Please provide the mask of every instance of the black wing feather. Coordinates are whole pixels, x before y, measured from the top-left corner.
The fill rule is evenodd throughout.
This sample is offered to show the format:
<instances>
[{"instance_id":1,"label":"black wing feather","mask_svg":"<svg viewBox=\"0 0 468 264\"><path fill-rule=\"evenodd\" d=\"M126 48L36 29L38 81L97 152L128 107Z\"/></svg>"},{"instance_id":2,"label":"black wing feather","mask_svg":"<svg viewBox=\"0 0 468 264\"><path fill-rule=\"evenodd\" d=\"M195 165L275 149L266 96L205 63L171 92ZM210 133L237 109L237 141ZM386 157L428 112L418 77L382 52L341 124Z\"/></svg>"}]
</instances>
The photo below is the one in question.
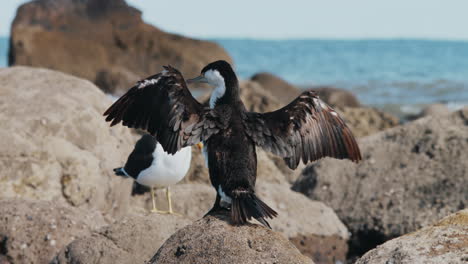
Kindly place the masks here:
<instances>
[{"instance_id":1,"label":"black wing feather","mask_svg":"<svg viewBox=\"0 0 468 264\"><path fill-rule=\"evenodd\" d=\"M324 157L331 157L341 159L349 159L355 162L361 160L361 154L356 141L351 131L340 117L332 108L321 101L315 92L308 91L303 93L288 105L274 112L262 113L246 112L243 119L246 131L252 140L258 145L273 153L282 157L291 169L296 169L301 159L304 163L317 160Z\"/></svg>"},{"instance_id":2,"label":"black wing feather","mask_svg":"<svg viewBox=\"0 0 468 264\"><path fill-rule=\"evenodd\" d=\"M173 154L183 147L195 144L203 140L207 139L213 134L220 130L215 127L219 124L210 109L206 108L195 99L193 97L187 87L185 81L179 71L169 66L165 66L162 72L140 81L105 111L106 121L111 122L111 127L121 122L125 126L145 130L156 137L157 141L161 144L166 152ZM211 129L204 129L208 123ZM206 125L204 121L209 121Z\"/></svg>"}]
</instances>

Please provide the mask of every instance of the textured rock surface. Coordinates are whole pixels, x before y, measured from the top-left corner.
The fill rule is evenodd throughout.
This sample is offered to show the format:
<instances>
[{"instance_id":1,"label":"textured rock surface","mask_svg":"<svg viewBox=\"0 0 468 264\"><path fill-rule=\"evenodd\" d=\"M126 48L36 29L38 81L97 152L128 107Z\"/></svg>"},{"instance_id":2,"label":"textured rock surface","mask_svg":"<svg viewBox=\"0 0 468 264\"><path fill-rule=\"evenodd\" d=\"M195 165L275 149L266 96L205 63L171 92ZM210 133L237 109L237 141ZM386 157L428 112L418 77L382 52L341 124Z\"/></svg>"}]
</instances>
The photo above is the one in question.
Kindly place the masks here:
<instances>
[{"instance_id":1,"label":"textured rock surface","mask_svg":"<svg viewBox=\"0 0 468 264\"><path fill-rule=\"evenodd\" d=\"M86 211L63 204L52 202L39 201L16 199L4 199L0 201L0 263L48 263L60 250L64 246L71 242L76 238L88 235L94 230L105 225L104 217L98 212L90 210Z\"/></svg>"},{"instance_id":2,"label":"textured rock surface","mask_svg":"<svg viewBox=\"0 0 468 264\"><path fill-rule=\"evenodd\" d=\"M380 131L399 125L399 119L396 117L390 114L374 108L366 107L345 107L343 108L338 108L336 109L342 118L344 118L347 124L350 128L356 137L362 137L373 134Z\"/></svg>"},{"instance_id":3,"label":"textured rock surface","mask_svg":"<svg viewBox=\"0 0 468 264\"><path fill-rule=\"evenodd\" d=\"M117 214L125 212L128 208L129 197L120 194L130 192L131 183L113 175L112 168L116 167L116 162L125 160L135 142L128 129L121 127L111 128L103 121L102 112L112 103L99 89L88 81L50 70L36 69L25 67L13 67L0 70L0 121L2 125L0 147L2 151L0 158L0 184L2 188L0 198L13 197L58 201L85 208L91 207Z\"/></svg>"},{"instance_id":4,"label":"textured rock surface","mask_svg":"<svg viewBox=\"0 0 468 264\"><path fill-rule=\"evenodd\" d=\"M262 72L263 73L258 73L251 77L251 80L261 85L264 89L268 91L280 102L285 105L289 103L293 100L299 95L301 91L296 87L290 84L281 78L270 73Z\"/></svg>"},{"instance_id":5,"label":"textured rock surface","mask_svg":"<svg viewBox=\"0 0 468 264\"><path fill-rule=\"evenodd\" d=\"M19 9L12 25L9 65L24 65L49 68L58 70L87 79L98 84L104 91L113 93L120 94L136 81L160 71L162 65L170 64L182 71L185 76L196 76L207 63L220 59L231 60L226 52L217 44L206 41L192 39L177 35L164 32L142 21L141 12L131 7L123 0L86 0L82 1L60 0L39 0L22 5Z\"/></svg>"},{"instance_id":6,"label":"textured rock surface","mask_svg":"<svg viewBox=\"0 0 468 264\"><path fill-rule=\"evenodd\" d=\"M468 203L467 183L468 179L468 151L468 108L440 118L427 117L366 138L359 142L363 156L363 161L357 165L347 161L325 159L307 167L304 171L302 177L294 184L293 188L307 195L312 199L322 201L331 206L353 234L353 250L360 254L386 240L416 230L437 220L444 216L464 208Z\"/></svg>"},{"instance_id":7,"label":"textured rock surface","mask_svg":"<svg viewBox=\"0 0 468 264\"><path fill-rule=\"evenodd\" d=\"M317 92L322 100L323 100L328 104L333 107L359 107L361 106L358 99L354 94L347 90L333 87L321 86L316 87L312 87L311 89Z\"/></svg>"},{"instance_id":8,"label":"textured rock surface","mask_svg":"<svg viewBox=\"0 0 468 264\"><path fill-rule=\"evenodd\" d=\"M259 181L257 185L257 191L262 200L278 212L278 217L270 221L270 223L274 231L278 231L290 239L291 242L305 255L311 258L316 263L326 263L333 264L339 261L345 262L348 249L347 243L349 238L348 230L338 218L331 208L318 201L312 201L302 194L292 191L287 184L276 184Z\"/></svg>"},{"instance_id":9,"label":"textured rock surface","mask_svg":"<svg viewBox=\"0 0 468 264\"><path fill-rule=\"evenodd\" d=\"M445 105L443 104L435 103L437 104L432 104L425 107L423 109L419 114L414 116L410 116L409 119L415 119L430 116L443 116L447 115L451 113L450 109Z\"/></svg>"},{"instance_id":10,"label":"textured rock surface","mask_svg":"<svg viewBox=\"0 0 468 264\"><path fill-rule=\"evenodd\" d=\"M313 263L310 259L304 256L285 238L280 234L258 225L233 226L229 224L226 216L222 215L208 216L178 231L167 240L152 259L149 263L246 263Z\"/></svg>"},{"instance_id":11,"label":"textured rock surface","mask_svg":"<svg viewBox=\"0 0 468 264\"><path fill-rule=\"evenodd\" d=\"M99 230L86 237L79 238L62 249L52 262L56 264L87 263L100 263L104 264L109 263L146 263L153 256L155 251L177 230L189 224L191 222L183 217L172 215L164 215L151 213L145 216L137 215L129 215L115 223Z\"/></svg>"},{"instance_id":12,"label":"textured rock surface","mask_svg":"<svg viewBox=\"0 0 468 264\"><path fill-rule=\"evenodd\" d=\"M367 253L357 261L357 264L385 264L390 263L413 264L435 264L444 263L457 264L468 263L468 209L466 209L443 219L435 225L423 228L417 231L389 241Z\"/></svg>"},{"instance_id":13,"label":"textured rock surface","mask_svg":"<svg viewBox=\"0 0 468 264\"><path fill-rule=\"evenodd\" d=\"M240 81L240 96L246 107L248 111L263 112L268 112L276 110L284 106L271 92L267 90L258 83L251 81Z\"/></svg>"},{"instance_id":14,"label":"textured rock surface","mask_svg":"<svg viewBox=\"0 0 468 264\"><path fill-rule=\"evenodd\" d=\"M451 112L446 105L442 104L433 104L428 106L423 109L420 116L422 117L429 116L443 116L451 113Z\"/></svg>"}]
</instances>

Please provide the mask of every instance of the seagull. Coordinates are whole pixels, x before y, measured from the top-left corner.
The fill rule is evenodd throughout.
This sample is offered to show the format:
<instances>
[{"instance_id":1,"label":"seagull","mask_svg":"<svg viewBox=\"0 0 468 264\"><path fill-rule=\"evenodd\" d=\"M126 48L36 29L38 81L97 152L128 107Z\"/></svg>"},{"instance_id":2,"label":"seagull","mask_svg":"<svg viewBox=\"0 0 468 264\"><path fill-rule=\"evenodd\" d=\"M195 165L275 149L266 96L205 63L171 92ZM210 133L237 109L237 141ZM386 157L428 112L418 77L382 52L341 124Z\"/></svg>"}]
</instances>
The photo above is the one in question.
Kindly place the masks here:
<instances>
[{"instance_id":1,"label":"seagull","mask_svg":"<svg viewBox=\"0 0 468 264\"><path fill-rule=\"evenodd\" d=\"M174 214L172 207L171 196L169 186L174 185L185 177L190 167L191 159L191 147L186 147L175 153L171 154L166 153L154 137L146 133L137 141L133 150L130 154L124 167L114 169L115 175L133 178L137 184L149 187L151 191L153 209L150 211L157 213L163 213ZM165 187L168 206L168 211L161 211L156 208L154 189L160 187ZM134 185L134 186L134 191L139 187ZM197 146L202 147L200 142Z\"/></svg>"},{"instance_id":2,"label":"seagull","mask_svg":"<svg viewBox=\"0 0 468 264\"><path fill-rule=\"evenodd\" d=\"M290 103L282 108L272 112L260 113L247 111L239 95L239 83L234 71L228 62L221 60L206 65L201 71L201 75L186 82L191 83L207 83L215 87L211 95L208 106L201 105L191 94L181 73L171 66L165 66L163 71L138 82L105 111L104 115L111 126L121 123L125 126L142 129L155 136L165 151L172 154L185 147L203 141L205 158L207 162L211 182L217 193L215 204L210 212L225 210L230 211L231 221L235 226L245 224L253 218L265 226L271 228L266 219L273 219L278 213L259 199L255 192L257 159L256 154L256 147L260 147L281 157L291 169L296 169L301 159L304 164L326 157L341 159L349 159L355 162L361 161L361 153L352 132L335 110L322 101L314 91L305 91Z\"/></svg>"}]
</instances>

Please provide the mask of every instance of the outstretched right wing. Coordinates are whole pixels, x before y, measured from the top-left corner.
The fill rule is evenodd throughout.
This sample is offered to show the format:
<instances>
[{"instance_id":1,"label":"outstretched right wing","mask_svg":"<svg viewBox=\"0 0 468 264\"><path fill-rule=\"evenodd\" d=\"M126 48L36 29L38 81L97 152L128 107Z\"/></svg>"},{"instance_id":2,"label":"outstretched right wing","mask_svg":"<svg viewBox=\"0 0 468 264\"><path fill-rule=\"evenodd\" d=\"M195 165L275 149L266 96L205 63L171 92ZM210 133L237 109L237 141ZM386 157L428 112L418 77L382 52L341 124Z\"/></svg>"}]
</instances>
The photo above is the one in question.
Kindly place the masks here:
<instances>
[{"instance_id":1,"label":"outstretched right wing","mask_svg":"<svg viewBox=\"0 0 468 264\"><path fill-rule=\"evenodd\" d=\"M341 159L349 159L356 162L361 160L361 154L356 141L351 131L337 113L320 99L314 91L308 91L303 93L288 105L278 110L272 112L264 113L247 112L244 116L243 121L247 133L256 144L273 153L282 157L291 169L295 169L298 165L301 158L304 164L310 161L314 161L324 157L331 157Z\"/></svg>"},{"instance_id":2,"label":"outstretched right wing","mask_svg":"<svg viewBox=\"0 0 468 264\"><path fill-rule=\"evenodd\" d=\"M193 145L201 141L205 141L212 135L218 132L220 124L216 115L208 108L203 107L190 93L180 72L169 66L165 66L162 72L140 81L105 111L106 121L111 122L111 126L115 125L121 122L125 126L132 128L137 128L145 130L156 137L157 141L162 145L165 151L171 154L175 153L183 147Z\"/></svg>"}]
</instances>

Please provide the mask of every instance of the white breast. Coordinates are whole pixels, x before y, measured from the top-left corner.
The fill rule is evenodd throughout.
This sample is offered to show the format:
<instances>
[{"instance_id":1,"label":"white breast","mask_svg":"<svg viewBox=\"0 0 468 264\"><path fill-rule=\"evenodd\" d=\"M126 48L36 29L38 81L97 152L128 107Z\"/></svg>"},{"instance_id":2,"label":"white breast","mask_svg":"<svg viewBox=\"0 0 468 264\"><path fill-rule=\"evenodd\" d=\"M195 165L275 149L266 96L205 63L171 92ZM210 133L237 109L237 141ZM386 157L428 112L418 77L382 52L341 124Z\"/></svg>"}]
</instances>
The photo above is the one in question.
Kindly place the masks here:
<instances>
[{"instance_id":1,"label":"white breast","mask_svg":"<svg viewBox=\"0 0 468 264\"><path fill-rule=\"evenodd\" d=\"M142 185L158 187L164 187L176 184L178 182L184 178L190 167L191 157L191 147L185 147L173 155L168 154L163 149L159 142L153 154L153 161L150 167L140 172L136 181Z\"/></svg>"}]
</instances>

